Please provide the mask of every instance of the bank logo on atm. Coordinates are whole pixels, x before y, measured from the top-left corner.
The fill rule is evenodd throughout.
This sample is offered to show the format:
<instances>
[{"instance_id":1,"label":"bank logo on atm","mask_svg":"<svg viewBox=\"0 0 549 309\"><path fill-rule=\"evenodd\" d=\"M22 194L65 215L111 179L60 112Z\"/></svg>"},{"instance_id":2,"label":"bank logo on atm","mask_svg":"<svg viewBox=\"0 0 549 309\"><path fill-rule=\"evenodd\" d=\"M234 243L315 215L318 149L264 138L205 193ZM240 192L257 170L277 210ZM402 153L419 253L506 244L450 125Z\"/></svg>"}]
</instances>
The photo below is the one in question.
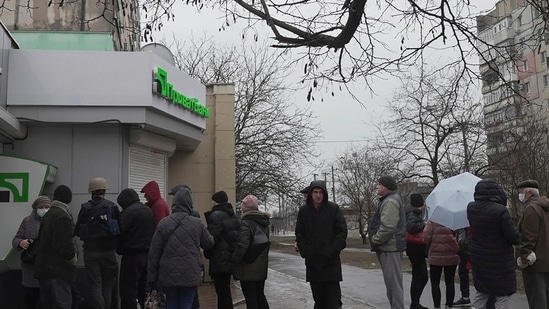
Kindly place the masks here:
<instances>
[{"instance_id":1,"label":"bank logo on atm","mask_svg":"<svg viewBox=\"0 0 549 309\"><path fill-rule=\"evenodd\" d=\"M29 173L0 173L0 203L19 202L29 202Z\"/></svg>"}]
</instances>

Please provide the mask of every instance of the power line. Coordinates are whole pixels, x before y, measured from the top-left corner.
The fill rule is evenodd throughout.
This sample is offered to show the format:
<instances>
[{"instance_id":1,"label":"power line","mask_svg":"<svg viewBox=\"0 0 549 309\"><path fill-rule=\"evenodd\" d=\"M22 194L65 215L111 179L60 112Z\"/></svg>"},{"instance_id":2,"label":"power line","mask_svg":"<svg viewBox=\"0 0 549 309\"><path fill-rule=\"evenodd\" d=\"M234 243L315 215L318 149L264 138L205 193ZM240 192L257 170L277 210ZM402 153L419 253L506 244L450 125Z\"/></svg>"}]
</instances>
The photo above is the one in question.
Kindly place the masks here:
<instances>
[{"instance_id":1,"label":"power line","mask_svg":"<svg viewBox=\"0 0 549 309\"><path fill-rule=\"evenodd\" d=\"M323 140L313 141L316 143L344 143L361 142L369 142L372 140L368 139L359 139L357 140Z\"/></svg>"}]
</instances>

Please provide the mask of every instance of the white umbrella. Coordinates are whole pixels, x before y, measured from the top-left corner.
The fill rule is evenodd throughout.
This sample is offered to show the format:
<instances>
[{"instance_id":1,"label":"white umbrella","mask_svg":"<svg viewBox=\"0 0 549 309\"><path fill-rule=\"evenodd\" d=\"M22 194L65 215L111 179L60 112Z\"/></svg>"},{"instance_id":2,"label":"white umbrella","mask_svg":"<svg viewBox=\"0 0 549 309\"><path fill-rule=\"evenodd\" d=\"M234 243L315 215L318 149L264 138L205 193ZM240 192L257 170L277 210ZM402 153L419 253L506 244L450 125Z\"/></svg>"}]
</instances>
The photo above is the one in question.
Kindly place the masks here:
<instances>
[{"instance_id":1,"label":"white umbrella","mask_svg":"<svg viewBox=\"0 0 549 309\"><path fill-rule=\"evenodd\" d=\"M429 195L425 201L428 209L429 220L445 226L453 230L455 230L469 226L466 212L468 203L474 200L474 191L476 184L482 179L470 173L466 172L461 174L442 180Z\"/></svg>"}]
</instances>

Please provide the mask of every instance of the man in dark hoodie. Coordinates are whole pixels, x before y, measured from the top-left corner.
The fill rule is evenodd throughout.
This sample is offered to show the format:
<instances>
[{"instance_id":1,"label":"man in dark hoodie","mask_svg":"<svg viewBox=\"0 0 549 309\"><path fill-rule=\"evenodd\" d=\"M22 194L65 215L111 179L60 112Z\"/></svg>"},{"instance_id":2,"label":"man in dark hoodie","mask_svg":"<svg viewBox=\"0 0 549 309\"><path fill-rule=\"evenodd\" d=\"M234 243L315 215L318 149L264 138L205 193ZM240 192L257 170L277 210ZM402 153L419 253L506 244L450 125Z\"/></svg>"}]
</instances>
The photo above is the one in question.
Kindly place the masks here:
<instances>
[{"instance_id":1,"label":"man in dark hoodie","mask_svg":"<svg viewBox=\"0 0 549 309\"><path fill-rule=\"evenodd\" d=\"M119 255L122 255L120 267L120 274L119 289L122 309L137 309L136 298L143 309L144 307L147 284L147 259L149 248L154 232L154 216L152 210L141 202L137 193L135 190L128 188L122 191L117 198L117 202L122 208L119 221L120 229L116 250Z\"/></svg>"},{"instance_id":2,"label":"man in dark hoodie","mask_svg":"<svg viewBox=\"0 0 549 309\"><path fill-rule=\"evenodd\" d=\"M346 246L347 228L345 219L338 205L329 201L325 181L312 181L309 187L306 204L300 207L298 214L295 232L300 255L305 258L306 270L306 279L310 284L316 309L334 309L339 307L341 295L340 283L342 276L340 253Z\"/></svg>"},{"instance_id":3,"label":"man in dark hoodie","mask_svg":"<svg viewBox=\"0 0 549 309\"><path fill-rule=\"evenodd\" d=\"M120 232L118 221L120 212L118 207L112 202L104 198L108 187L107 181L101 177L97 177L90 180L88 190L92 198L87 203L82 203L75 229L75 235L80 237L83 242L84 254L84 263L90 287L91 306L95 309L106 309L111 308L111 303L116 280L118 273L118 263L116 255L116 248L117 238Z\"/></svg>"},{"instance_id":4,"label":"man in dark hoodie","mask_svg":"<svg viewBox=\"0 0 549 309\"><path fill-rule=\"evenodd\" d=\"M70 309L72 302L71 284L75 280L76 274L76 266L77 256L73 236L74 225L72 216L69 211L68 205L72 200L72 191L66 185L60 185L55 189L51 208L43 218L39 230L39 235L38 250L35 265L35 277L40 281L40 298L44 308L57 308Z\"/></svg>"},{"instance_id":5,"label":"man in dark hoodie","mask_svg":"<svg viewBox=\"0 0 549 309\"><path fill-rule=\"evenodd\" d=\"M170 214L169 207L166 201L162 198L159 187L158 183L155 181L150 181L140 190L144 195L147 201L146 205L151 208L154 215L154 227L156 228L161 219L162 219Z\"/></svg>"},{"instance_id":6,"label":"man in dark hoodie","mask_svg":"<svg viewBox=\"0 0 549 309\"><path fill-rule=\"evenodd\" d=\"M208 230L214 238L215 244L212 249L204 251L205 257L210 260L209 272L213 279L217 296L217 309L232 309L233 307L230 285L233 267L231 261L238 239L240 226L240 222L235 214L232 206L228 201L228 197L225 191L218 191L212 195L212 207L211 211L206 212L205 215Z\"/></svg>"}]
</instances>

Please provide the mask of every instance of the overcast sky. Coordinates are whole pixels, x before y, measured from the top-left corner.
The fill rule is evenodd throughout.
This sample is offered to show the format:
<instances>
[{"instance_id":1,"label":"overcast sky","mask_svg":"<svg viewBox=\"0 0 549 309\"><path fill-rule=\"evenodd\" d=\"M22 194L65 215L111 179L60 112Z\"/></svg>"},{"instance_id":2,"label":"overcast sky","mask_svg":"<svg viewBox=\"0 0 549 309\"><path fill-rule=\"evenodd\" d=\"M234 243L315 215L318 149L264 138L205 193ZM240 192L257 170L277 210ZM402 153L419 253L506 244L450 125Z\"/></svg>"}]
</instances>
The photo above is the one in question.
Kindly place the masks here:
<instances>
[{"instance_id":1,"label":"overcast sky","mask_svg":"<svg viewBox=\"0 0 549 309\"><path fill-rule=\"evenodd\" d=\"M323 102L317 97L311 105L323 132L321 140L317 144L318 151L321 155L320 160L326 161L328 166L339 157L341 153L351 145L360 146L367 144L367 139L376 135L375 127L370 124L388 116L384 108L399 85L398 81L377 79L374 83L374 89L378 94L372 94L365 90L364 84L358 83L350 85L355 94L358 94L364 105L352 99L345 91L338 93L333 97L325 93ZM193 6L184 5L182 1L178 1L175 7L176 22L165 22L163 32L154 34L155 40L162 40L170 42L174 33L178 40L190 40L193 36L196 40L205 37L211 37L217 42L232 44L238 46L241 42L245 21L241 20L234 25L223 31L218 31L223 22L221 11L204 8L199 14ZM295 96L295 105L307 104L306 97L307 90L305 89ZM481 5L483 10L491 8L497 1L492 0L483 0ZM300 70L290 77L293 83L298 83ZM260 40L268 38L270 33L266 32L260 34ZM439 54L434 53L433 58L445 59Z\"/></svg>"}]
</instances>

